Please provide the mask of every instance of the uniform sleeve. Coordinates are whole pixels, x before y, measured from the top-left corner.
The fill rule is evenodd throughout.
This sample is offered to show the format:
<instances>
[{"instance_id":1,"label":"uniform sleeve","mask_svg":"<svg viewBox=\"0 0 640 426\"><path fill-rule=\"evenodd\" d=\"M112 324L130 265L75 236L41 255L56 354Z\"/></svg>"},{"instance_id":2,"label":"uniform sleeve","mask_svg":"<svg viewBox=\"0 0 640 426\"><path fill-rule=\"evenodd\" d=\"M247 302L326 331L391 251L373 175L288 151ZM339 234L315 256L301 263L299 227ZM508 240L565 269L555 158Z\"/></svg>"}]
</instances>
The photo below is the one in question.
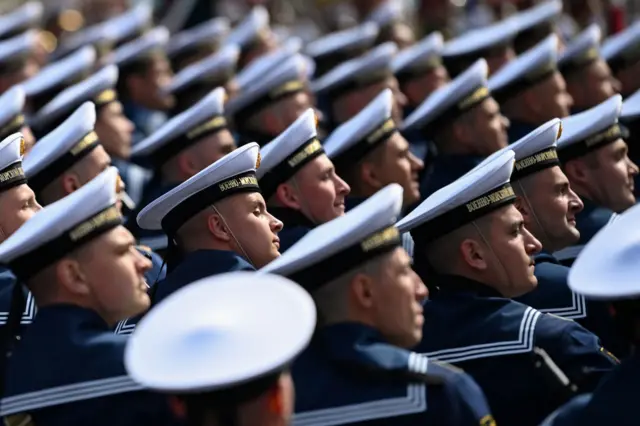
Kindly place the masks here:
<instances>
[{"instance_id":1,"label":"uniform sleeve","mask_svg":"<svg viewBox=\"0 0 640 426\"><path fill-rule=\"evenodd\" d=\"M437 376L441 379L444 387L444 397L447 401L442 401L438 405L442 406L446 405L448 408L444 410L442 417L447 419L446 424L454 426L495 426L495 422L484 394L480 387L473 378L459 369L446 363L432 362L430 369Z\"/></svg>"},{"instance_id":2,"label":"uniform sleeve","mask_svg":"<svg viewBox=\"0 0 640 426\"><path fill-rule=\"evenodd\" d=\"M457 399L458 417L458 425L491 426L495 426L496 424L491 412L487 401L480 387L473 379L473 378L465 373L458 373L455 388L455 398Z\"/></svg>"},{"instance_id":3,"label":"uniform sleeve","mask_svg":"<svg viewBox=\"0 0 640 426\"><path fill-rule=\"evenodd\" d=\"M579 389L582 392L592 392L603 377L620 362L609 351L602 347L598 337L573 321L545 315L546 327L553 329L550 334L553 338L543 344L543 348L547 351L553 360Z\"/></svg>"}]
</instances>

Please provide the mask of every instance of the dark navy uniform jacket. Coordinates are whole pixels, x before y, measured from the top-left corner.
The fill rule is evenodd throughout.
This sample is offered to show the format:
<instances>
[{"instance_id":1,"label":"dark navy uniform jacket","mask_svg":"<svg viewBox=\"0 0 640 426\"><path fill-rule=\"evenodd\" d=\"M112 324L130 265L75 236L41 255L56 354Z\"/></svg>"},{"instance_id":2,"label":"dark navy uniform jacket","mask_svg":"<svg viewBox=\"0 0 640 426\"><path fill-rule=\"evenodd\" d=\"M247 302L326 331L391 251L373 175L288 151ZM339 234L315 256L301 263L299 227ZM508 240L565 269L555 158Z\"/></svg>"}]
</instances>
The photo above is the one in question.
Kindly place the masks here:
<instances>
[{"instance_id":1,"label":"dark navy uniform jacket","mask_svg":"<svg viewBox=\"0 0 640 426\"><path fill-rule=\"evenodd\" d=\"M556 258L564 265L571 266L582 249L591 239L596 233L614 219L617 215L611 210L597 205L592 201L586 198L581 197L584 204L583 210L576 215L576 227L580 233L580 238L577 244L566 248L555 253Z\"/></svg>"},{"instance_id":2,"label":"dark navy uniform jacket","mask_svg":"<svg viewBox=\"0 0 640 426\"><path fill-rule=\"evenodd\" d=\"M463 369L475 379L482 388L499 426L520 426L537 425L572 396L536 353L541 348L580 390L586 393L595 389L602 377L617 364L617 360L604 350L596 336L575 322L540 312L518 302L501 297L498 293L480 283L457 276L438 276L435 282L440 288L438 294L424 305L425 324L422 341L415 350L437 360L451 363Z\"/></svg>"},{"instance_id":3,"label":"dark navy uniform jacket","mask_svg":"<svg viewBox=\"0 0 640 426\"><path fill-rule=\"evenodd\" d=\"M530 133L538 127L538 126L526 123L516 120L510 120L510 125L507 131L508 139L510 144L517 142L517 141Z\"/></svg>"},{"instance_id":4,"label":"dark navy uniform jacket","mask_svg":"<svg viewBox=\"0 0 640 426\"><path fill-rule=\"evenodd\" d=\"M164 124L167 119L167 115L163 112L150 110L126 100L123 104L124 115L134 124L135 128L133 135L133 146L149 136Z\"/></svg>"},{"instance_id":5,"label":"dark navy uniform jacket","mask_svg":"<svg viewBox=\"0 0 640 426\"><path fill-rule=\"evenodd\" d=\"M455 368L440 364L414 353L388 344L376 330L364 325L353 323L343 323L320 328L310 345L293 364L292 373L296 388L296 404L293 422L294 426L313 426L357 424L386 425L474 425L491 426L495 424L481 390L469 376Z\"/></svg>"},{"instance_id":6,"label":"dark navy uniform jacket","mask_svg":"<svg viewBox=\"0 0 640 426\"><path fill-rule=\"evenodd\" d=\"M582 411L589 402L591 400L592 394L588 393L577 396L557 410L544 421L540 426L580 426L579 424L575 424L577 414Z\"/></svg>"},{"instance_id":7,"label":"dark navy uniform jacket","mask_svg":"<svg viewBox=\"0 0 640 426\"><path fill-rule=\"evenodd\" d=\"M315 227L315 224L311 221L301 212L293 209L280 207L268 207L268 212L278 219L283 222L284 225L282 230L278 234L280 241L280 247L279 252L283 253L303 237L311 230Z\"/></svg>"},{"instance_id":8,"label":"dark navy uniform jacket","mask_svg":"<svg viewBox=\"0 0 640 426\"><path fill-rule=\"evenodd\" d=\"M239 255L232 251L214 250L200 250L183 255L178 264L171 268L165 279L157 283L152 302L154 304L158 303L166 297L188 284L200 279L213 275L230 272L243 271L255 271L255 269L249 262Z\"/></svg>"},{"instance_id":9,"label":"dark navy uniform jacket","mask_svg":"<svg viewBox=\"0 0 640 426\"><path fill-rule=\"evenodd\" d=\"M439 154L433 161L431 173L425 175L420 185L420 191L422 199L425 199L438 190L450 184L464 175L482 162L485 157L473 155L449 155Z\"/></svg>"},{"instance_id":10,"label":"dark navy uniform jacket","mask_svg":"<svg viewBox=\"0 0 640 426\"><path fill-rule=\"evenodd\" d=\"M640 356L636 354L621 363L611 374L604 379L600 387L577 409L565 408L554 422L549 422L549 425L558 426L600 426L605 425L628 426L638 426L640 418L637 411L638 407L638 384L640 380Z\"/></svg>"},{"instance_id":11,"label":"dark navy uniform jacket","mask_svg":"<svg viewBox=\"0 0 640 426\"><path fill-rule=\"evenodd\" d=\"M154 251L163 252L167 247L167 237L163 230L146 230L141 228L137 225L136 218L140 211L150 203L179 185L179 183L162 183L156 179L152 179L147 185L144 192L143 201L139 204L137 209L126 224L127 227L141 244L150 248Z\"/></svg>"},{"instance_id":12,"label":"dark navy uniform jacket","mask_svg":"<svg viewBox=\"0 0 640 426\"><path fill-rule=\"evenodd\" d=\"M14 274L9 269L0 266L0 330L4 327L8 320L12 301L14 287L17 280ZM31 294L27 289L23 287L26 303L25 311L22 313L21 324L25 325L30 324L35 316L36 310L35 303Z\"/></svg>"},{"instance_id":13,"label":"dark navy uniform jacket","mask_svg":"<svg viewBox=\"0 0 640 426\"><path fill-rule=\"evenodd\" d=\"M16 278L10 270L0 267L0 330L3 330L9 318L12 303L13 291L16 282ZM145 280L150 287L156 282L165 278L166 274L166 268L162 259L159 255L145 248L138 246L138 251L152 261L152 268L145 273ZM22 335L27 326L32 323L37 311L35 301L31 293L23 286L25 298L25 308L22 314L21 321L21 330L16 330ZM115 333L121 333L122 326L126 328L126 320L119 323L116 327Z\"/></svg>"},{"instance_id":14,"label":"dark navy uniform jacket","mask_svg":"<svg viewBox=\"0 0 640 426\"><path fill-rule=\"evenodd\" d=\"M84 425L111 426L171 425L176 424L169 410L164 396L145 391L126 374L123 361L126 337L114 334L110 326L94 311L72 305L57 305L42 307L14 350L6 371L5 392L0 411L0 416L30 415L35 425L42 426ZM11 424L21 424L16 417Z\"/></svg>"},{"instance_id":15,"label":"dark navy uniform jacket","mask_svg":"<svg viewBox=\"0 0 640 426\"><path fill-rule=\"evenodd\" d=\"M572 319L595 334L600 338L602 345L619 357L625 357L628 349L624 339L619 334L610 313L608 302L589 299L570 290L567 279L570 268L563 265L550 253L543 251L534 257L536 262L534 274L538 280L538 284L535 290L515 299L544 313L550 313L566 319Z\"/></svg>"}]
</instances>

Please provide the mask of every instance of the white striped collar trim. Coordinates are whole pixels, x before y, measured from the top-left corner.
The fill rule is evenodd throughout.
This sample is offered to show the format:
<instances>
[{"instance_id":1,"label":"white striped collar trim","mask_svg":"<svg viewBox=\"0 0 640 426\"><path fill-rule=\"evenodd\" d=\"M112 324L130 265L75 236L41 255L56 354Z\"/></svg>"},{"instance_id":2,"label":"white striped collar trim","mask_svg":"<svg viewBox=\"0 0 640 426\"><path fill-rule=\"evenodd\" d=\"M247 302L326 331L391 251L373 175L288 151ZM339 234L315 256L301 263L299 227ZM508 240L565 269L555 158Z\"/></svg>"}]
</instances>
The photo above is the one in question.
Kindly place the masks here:
<instances>
[{"instance_id":1,"label":"white striped collar trim","mask_svg":"<svg viewBox=\"0 0 640 426\"><path fill-rule=\"evenodd\" d=\"M570 292L572 293L572 307L559 308L539 309L538 310L543 313L553 314L560 317L567 319L578 319L585 318L587 314L586 302L585 297L574 292Z\"/></svg>"},{"instance_id":2,"label":"white striped collar trim","mask_svg":"<svg viewBox=\"0 0 640 426\"><path fill-rule=\"evenodd\" d=\"M37 310L33 295L29 292L27 296L25 310L23 311L20 323L23 325L31 324L36 314ZM0 312L0 325L4 325L7 323L9 316L10 312Z\"/></svg>"},{"instance_id":3,"label":"white striped collar trim","mask_svg":"<svg viewBox=\"0 0 640 426\"><path fill-rule=\"evenodd\" d=\"M78 383L50 388L18 395L7 397L0 400L0 416L6 416L21 413L25 413L33 410L70 403L129 392L143 390L142 386L136 383L127 375Z\"/></svg>"},{"instance_id":4,"label":"white striped collar trim","mask_svg":"<svg viewBox=\"0 0 640 426\"><path fill-rule=\"evenodd\" d=\"M396 417L424 412L427 408L426 384L413 384L407 386L407 396L396 397L347 405L298 413L293 416L292 426L330 426ZM411 353L408 362L409 371L422 374L426 374L428 366L428 359L416 353Z\"/></svg>"},{"instance_id":5,"label":"white striped collar trim","mask_svg":"<svg viewBox=\"0 0 640 426\"><path fill-rule=\"evenodd\" d=\"M120 335L128 335L132 334L135 329L137 325L137 322L128 323L132 320L132 318L128 318L119 322L114 332L115 334Z\"/></svg>"},{"instance_id":6,"label":"white striped collar trim","mask_svg":"<svg viewBox=\"0 0 640 426\"><path fill-rule=\"evenodd\" d=\"M535 327L541 313L534 308L528 307L525 312L521 321L518 339L510 341L496 342L474 345L463 347L447 349L426 353L424 354L436 360L451 363L461 362L476 359L515 354L530 352L533 348Z\"/></svg>"}]
</instances>

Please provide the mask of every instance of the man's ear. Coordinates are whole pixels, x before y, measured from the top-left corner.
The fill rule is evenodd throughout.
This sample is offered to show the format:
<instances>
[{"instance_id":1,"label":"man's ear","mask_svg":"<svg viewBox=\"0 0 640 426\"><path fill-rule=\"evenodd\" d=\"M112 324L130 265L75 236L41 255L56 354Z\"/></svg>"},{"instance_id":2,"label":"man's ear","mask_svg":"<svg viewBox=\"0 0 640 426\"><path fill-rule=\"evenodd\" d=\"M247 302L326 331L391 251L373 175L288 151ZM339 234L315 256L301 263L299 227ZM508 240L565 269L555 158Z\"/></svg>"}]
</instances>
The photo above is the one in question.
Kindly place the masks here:
<instances>
[{"instance_id":1,"label":"man's ear","mask_svg":"<svg viewBox=\"0 0 640 426\"><path fill-rule=\"evenodd\" d=\"M198 166L197 161L192 155L191 150L188 148L177 155L177 163L180 173L186 178L193 176L199 172L200 170Z\"/></svg>"},{"instance_id":2,"label":"man's ear","mask_svg":"<svg viewBox=\"0 0 640 426\"><path fill-rule=\"evenodd\" d=\"M372 307L374 303L373 284L373 280L367 275L363 273L358 273L353 278L350 284L350 297L356 305L362 308L368 309Z\"/></svg>"},{"instance_id":3,"label":"man's ear","mask_svg":"<svg viewBox=\"0 0 640 426\"><path fill-rule=\"evenodd\" d=\"M588 179L587 166L582 158L578 158L569 161L564 164L563 170L565 174L573 186L582 185L588 185Z\"/></svg>"},{"instance_id":4,"label":"man's ear","mask_svg":"<svg viewBox=\"0 0 640 426\"><path fill-rule=\"evenodd\" d=\"M74 192L79 189L82 185L78 176L74 173L65 173L61 179L62 188L65 194L68 195Z\"/></svg>"},{"instance_id":5,"label":"man's ear","mask_svg":"<svg viewBox=\"0 0 640 426\"><path fill-rule=\"evenodd\" d=\"M537 100L539 95L536 92L536 90L541 90L535 85L533 87L524 91L520 96L523 101L523 104L527 105L530 111L534 113L537 116L541 114L541 108L544 108Z\"/></svg>"},{"instance_id":6,"label":"man's ear","mask_svg":"<svg viewBox=\"0 0 640 426\"><path fill-rule=\"evenodd\" d=\"M78 261L72 258L64 258L55 265L55 272L57 281L70 293L77 295L86 295L90 293L90 287L88 283L87 277Z\"/></svg>"},{"instance_id":7,"label":"man's ear","mask_svg":"<svg viewBox=\"0 0 640 426\"><path fill-rule=\"evenodd\" d=\"M228 242L232 239L230 231L226 225L221 215L214 211L213 211L207 215L207 223L209 232L215 237L220 240Z\"/></svg>"},{"instance_id":8,"label":"man's ear","mask_svg":"<svg viewBox=\"0 0 640 426\"><path fill-rule=\"evenodd\" d=\"M140 91L140 87L144 85L144 81L145 79L144 75L140 74L131 74L126 77L125 85L130 97L134 99L138 97L137 95Z\"/></svg>"},{"instance_id":9,"label":"man's ear","mask_svg":"<svg viewBox=\"0 0 640 426\"><path fill-rule=\"evenodd\" d=\"M275 196L279 203L288 208L296 210L301 210L301 205L298 193L292 185L288 183L283 183L278 186L276 192Z\"/></svg>"},{"instance_id":10,"label":"man's ear","mask_svg":"<svg viewBox=\"0 0 640 426\"><path fill-rule=\"evenodd\" d=\"M456 141L460 141L468 143L471 141L476 141L476 137L473 133L473 129L469 126L465 125L465 124L458 120L451 124L451 130L452 134Z\"/></svg>"},{"instance_id":11,"label":"man's ear","mask_svg":"<svg viewBox=\"0 0 640 426\"><path fill-rule=\"evenodd\" d=\"M475 270L482 271L486 270L489 267L487 255L488 255L486 248L477 241L468 237L460 243L459 249L464 262L471 268Z\"/></svg>"},{"instance_id":12,"label":"man's ear","mask_svg":"<svg viewBox=\"0 0 640 426\"><path fill-rule=\"evenodd\" d=\"M273 416L277 418L281 418L285 414L286 406L285 398L284 389L279 380L279 381L270 388L267 393L267 409L269 413Z\"/></svg>"},{"instance_id":13,"label":"man's ear","mask_svg":"<svg viewBox=\"0 0 640 426\"><path fill-rule=\"evenodd\" d=\"M256 118L257 123L258 121L259 128L262 132L271 135L276 135L280 133L280 114L279 114L281 107L279 102L275 103L277 104L272 105L257 113Z\"/></svg>"},{"instance_id":14,"label":"man's ear","mask_svg":"<svg viewBox=\"0 0 640 426\"><path fill-rule=\"evenodd\" d=\"M525 226L530 225L531 215L531 207L527 201L520 195L516 195L516 199L514 204L518 211L522 214Z\"/></svg>"},{"instance_id":15,"label":"man's ear","mask_svg":"<svg viewBox=\"0 0 640 426\"><path fill-rule=\"evenodd\" d=\"M381 189L384 185L381 180L376 166L373 162L366 160L355 166L359 168L359 176L362 183L367 186L375 190Z\"/></svg>"}]
</instances>

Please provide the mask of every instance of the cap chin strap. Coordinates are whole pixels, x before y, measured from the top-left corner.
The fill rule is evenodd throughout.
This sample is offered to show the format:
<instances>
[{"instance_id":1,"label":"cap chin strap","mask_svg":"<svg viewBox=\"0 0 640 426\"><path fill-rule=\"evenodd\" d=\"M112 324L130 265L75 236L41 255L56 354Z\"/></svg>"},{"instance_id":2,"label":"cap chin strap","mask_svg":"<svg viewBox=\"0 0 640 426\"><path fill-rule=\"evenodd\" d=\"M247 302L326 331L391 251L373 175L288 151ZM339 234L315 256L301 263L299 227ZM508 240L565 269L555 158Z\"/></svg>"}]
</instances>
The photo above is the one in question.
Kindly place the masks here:
<instances>
[{"instance_id":1,"label":"cap chin strap","mask_svg":"<svg viewBox=\"0 0 640 426\"><path fill-rule=\"evenodd\" d=\"M520 181L517 181L518 185L525 200L529 207L533 217L542 233L545 240L545 241L550 242L551 240L546 232L545 228L541 223L538 218L534 208L532 204L528 198L528 196L525 190Z\"/></svg>"},{"instance_id":2,"label":"cap chin strap","mask_svg":"<svg viewBox=\"0 0 640 426\"><path fill-rule=\"evenodd\" d=\"M242 245L236 237L231 228L227 223L224 217L219 211L216 207L216 206L212 204L211 206L214 211L221 219L224 225L239 248L243 255L252 266L256 267L255 263L252 261L250 257L244 249Z\"/></svg>"},{"instance_id":3,"label":"cap chin strap","mask_svg":"<svg viewBox=\"0 0 640 426\"><path fill-rule=\"evenodd\" d=\"M304 196L302 196L302 192L299 187L295 176L291 178L292 184L294 188L297 192L300 197L300 201L301 207L300 212L310 220L313 224L318 225L319 221L314 218L310 208L306 208L308 207L306 200ZM306 209L310 214L304 213Z\"/></svg>"},{"instance_id":4,"label":"cap chin strap","mask_svg":"<svg viewBox=\"0 0 640 426\"><path fill-rule=\"evenodd\" d=\"M509 276L505 267L503 263L497 255L493 249L491 245L485 237L480 229L476 223L475 219L474 221L471 222L483 241L489 248L492 254L496 259L502 268L507 279L508 282L509 280Z\"/></svg>"}]
</instances>

